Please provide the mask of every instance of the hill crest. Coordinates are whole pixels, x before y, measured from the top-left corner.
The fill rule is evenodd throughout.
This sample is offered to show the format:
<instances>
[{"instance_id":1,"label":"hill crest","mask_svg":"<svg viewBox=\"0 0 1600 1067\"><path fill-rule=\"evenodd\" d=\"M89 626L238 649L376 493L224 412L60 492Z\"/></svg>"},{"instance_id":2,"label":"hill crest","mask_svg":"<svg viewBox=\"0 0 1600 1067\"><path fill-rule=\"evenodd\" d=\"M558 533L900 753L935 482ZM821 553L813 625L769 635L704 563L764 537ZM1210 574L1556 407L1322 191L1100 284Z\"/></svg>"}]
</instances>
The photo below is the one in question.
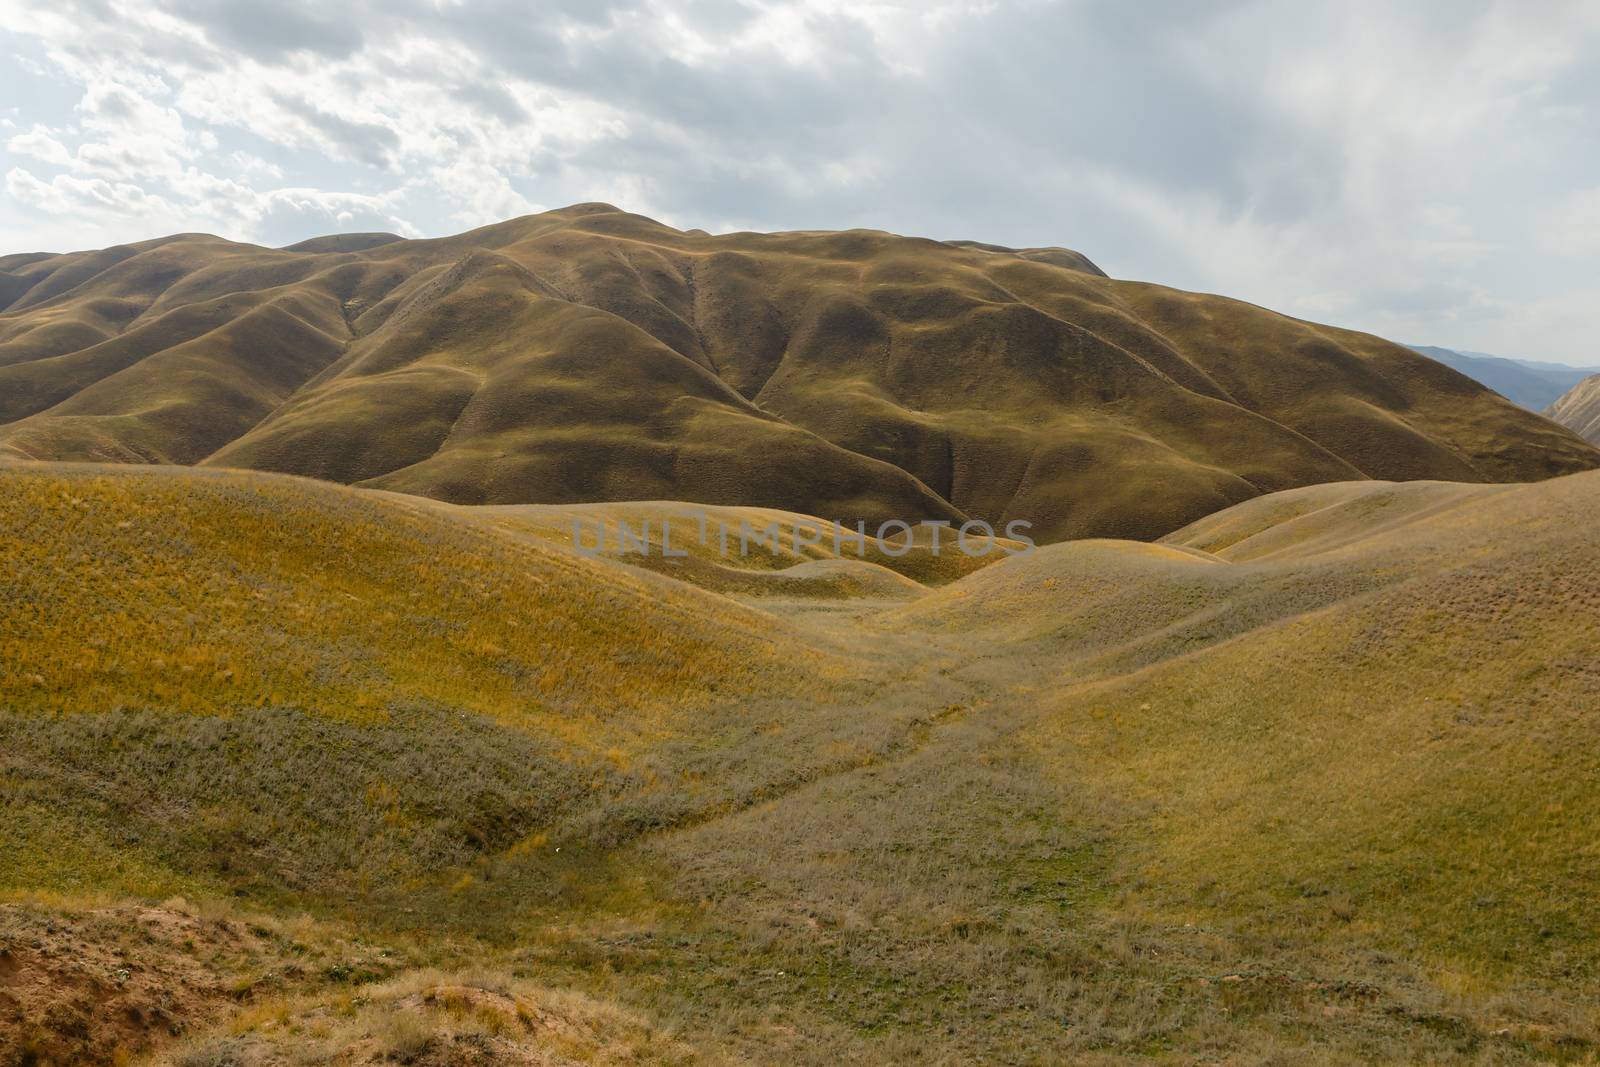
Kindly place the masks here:
<instances>
[{"instance_id":1,"label":"hill crest","mask_svg":"<svg viewBox=\"0 0 1600 1067\"><path fill-rule=\"evenodd\" d=\"M576 504L653 498L776 508L843 520L1029 520L1041 541L1098 535L1152 539L1234 503L1280 489L1352 478L1528 481L1600 466L1600 451L1446 368L1374 336L1299 321L1238 301L1110 278L1072 250L933 241L871 230L712 234L677 230L606 204L581 204L431 240L351 233L271 249L185 234L92 252L0 259L0 454L26 459L200 464L280 471L470 503Z\"/></svg>"}]
</instances>

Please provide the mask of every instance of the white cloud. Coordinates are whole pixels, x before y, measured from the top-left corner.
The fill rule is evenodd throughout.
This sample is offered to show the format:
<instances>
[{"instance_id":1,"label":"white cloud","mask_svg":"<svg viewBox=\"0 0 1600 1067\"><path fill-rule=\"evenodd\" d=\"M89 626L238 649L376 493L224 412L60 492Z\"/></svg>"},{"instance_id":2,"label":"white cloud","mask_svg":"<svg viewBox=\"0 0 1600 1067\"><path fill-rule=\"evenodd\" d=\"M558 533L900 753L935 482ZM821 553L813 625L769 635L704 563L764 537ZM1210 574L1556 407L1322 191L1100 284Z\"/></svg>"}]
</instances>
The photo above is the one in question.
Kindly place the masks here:
<instances>
[{"instance_id":1,"label":"white cloud","mask_svg":"<svg viewBox=\"0 0 1600 1067\"><path fill-rule=\"evenodd\" d=\"M283 178L283 171L281 167L252 153L241 151L235 151L226 156L225 163L227 167L243 175L258 175L267 180L277 180Z\"/></svg>"},{"instance_id":2,"label":"white cloud","mask_svg":"<svg viewBox=\"0 0 1600 1067\"><path fill-rule=\"evenodd\" d=\"M437 234L575 200L610 199L677 224L711 229L876 226L937 236L1077 246L1115 273L1219 292L1412 339L1568 359L1593 358L1564 297L1570 275L1600 276L1597 194L1600 12L1582 0L1528 6L1507 0L1194 4L1170 0L1131 5L1102 0L547 0L535 15L511 0L262 4L236 0L110 0L90 11L0 0L8 26L38 47L17 68L59 97L8 110L11 177L0 217L13 241L53 233L62 247L109 235L200 228L279 244L323 229L378 228Z\"/></svg>"},{"instance_id":3,"label":"white cloud","mask_svg":"<svg viewBox=\"0 0 1600 1067\"><path fill-rule=\"evenodd\" d=\"M459 205L459 209L451 214L451 218L464 228L473 228L512 217L544 210L515 190L500 169L487 162L463 158L446 165L433 168L430 175L434 183Z\"/></svg>"},{"instance_id":4,"label":"white cloud","mask_svg":"<svg viewBox=\"0 0 1600 1067\"><path fill-rule=\"evenodd\" d=\"M67 166L72 164L73 158L61 141L56 138L48 128L36 125L27 133L11 137L6 143L7 150L16 154L28 156L56 166Z\"/></svg>"},{"instance_id":5,"label":"white cloud","mask_svg":"<svg viewBox=\"0 0 1600 1067\"><path fill-rule=\"evenodd\" d=\"M57 175L47 183L23 168L13 168L6 175L6 186L8 194L47 213L58 215L99 214L170 215L173 206L161 197L149 195L140 186L126 182L113 182L100 178L81 178L70 175Z\"/></svg>"}]
</instances>

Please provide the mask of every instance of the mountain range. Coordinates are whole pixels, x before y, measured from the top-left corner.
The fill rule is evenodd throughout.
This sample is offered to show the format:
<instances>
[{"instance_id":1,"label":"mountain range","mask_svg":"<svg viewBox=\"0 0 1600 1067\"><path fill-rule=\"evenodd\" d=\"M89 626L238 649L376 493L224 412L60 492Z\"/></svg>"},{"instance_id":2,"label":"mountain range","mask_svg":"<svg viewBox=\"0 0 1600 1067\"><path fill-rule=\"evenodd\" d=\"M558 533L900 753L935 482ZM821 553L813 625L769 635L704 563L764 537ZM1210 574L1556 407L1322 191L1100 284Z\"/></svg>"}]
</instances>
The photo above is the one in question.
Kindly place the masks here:
<instances>
[{"instance_id":1,"label":"mountain range","mask_svg":"<svg viewBox=\"0 0 1600 1067\"><path fill-rule=\"evenodd\" d=\"M1600 450L1446 367L1378 337L1289 318L1240 301L1109 278L1079 252L937 241L870 231L711 234L678 230L604 204L583 204L430 241L347 233L274 250L193 233L89 252L0 257L0 454L27 459L194 465L282 472L472 504L566 504L655 499L776 508L841 520L1029 521L1041 542L1084 536L1158 537L1207 514L1267 492L1349 479L1526 481L1600 467Z\"/></svg>"},{"instance_id":2,"label":"mountain range","mask_svg":"<svg viewBox=\"0 0 1600 1067\"><path fill-rule=\"evenodd\" d=\"M1585 378L1600 372L1600 367L1577 367L1556 363L1500 357L1479 352L1461 351L1435 346L1413 345L1413 350L1453 368L1530 410L1543 411L1557 399Z\"/></svg>"},{"instance_id":3,"label":"mountain range","mask_svg":"<svg viewBox=\"0 0 1600 1067\"><path fill-rule=\"evenodd\" d=\"M1600 376L1581 382L1543 416L1411 348L1224 298L1109 278L1077 251L914 239L876 231L707 234L589 203L432 241L349 233L272 249L190 234L91 252L0 257L0 1063L46 1067L422 1067L900 1063L1585 1064L1600 1058L1600 721L1600 572L1593 567L1600 473ZM857 547L803 534L830 520L1032 523L1030 534L940 544L936 527ZM776 531L748 552L693 533L699 524Z\"/></svg>"}]
</instances>

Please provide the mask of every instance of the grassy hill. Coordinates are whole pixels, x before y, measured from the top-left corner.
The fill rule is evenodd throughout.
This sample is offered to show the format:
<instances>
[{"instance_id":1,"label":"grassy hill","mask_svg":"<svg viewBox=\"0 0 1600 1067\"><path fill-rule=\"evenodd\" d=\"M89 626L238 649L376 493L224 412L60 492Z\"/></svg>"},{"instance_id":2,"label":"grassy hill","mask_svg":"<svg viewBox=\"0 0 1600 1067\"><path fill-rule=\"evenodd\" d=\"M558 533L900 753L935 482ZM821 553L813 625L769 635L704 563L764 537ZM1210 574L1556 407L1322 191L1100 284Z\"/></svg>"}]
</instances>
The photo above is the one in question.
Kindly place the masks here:
<instances>
[{"instance_id":1,"label":"grassy hill","mask_svg":"<svg viewBox=\"0 0 1600 1067\"><path fill-rule=\"evenodd\" d=\"M570 518L642 525L682 503L469 507L264 473L20 463L0 472L0 1063L1039 1062L1584 1063L1600 1052L1596 763L1600 581L1590 563L1600 472L1517 486L1349 481L1259 496L1151 543L1101 539L1053 545L961 573L920 543L908 555L858 561L816 546L730 561L694 542L689 557L574 553ZM792 531L804 515L759 513Z\"/></svg>"},{"instance_id":2,"label":"grassy hill","mask_svg":"<svg viewBox=\"0 0 1600 1067\"><path fill-rule=\"evenodd\" d=\"M1292 486L1351 479L1531 480L1595 467L1600 452L1440 365L1378 338L1294 320L1236 301L1107 278L1077 252L910 239L876 231L708 234L680 231L602 204L584 204L433 241L346 234L271 250L190 234L94 252L0 259L0 453L30 459L195 464L278 471L474 504L570 504L655 499L780 509L832 519L1028 519L1040 540L1088 536L1156 537L1229 504Z\"/></svg>"},{"instance_id":3,"label":"grassy hill","mask_svg":"<svg viewBox=\"0 0 1600 1067\"><path fill-rule=\"evenodd\" d=\"M1595 676L1600 588L1584 564L1600 481L1584 475L1532 487L1473 487L1432 483L1323 486L1262 498L1201 521L1151 547L1103 541L1057 546L995 568L900 610L915 625L1005 633L1019 656L1042 666L1069 662L1082 683L1043 702L1053 710L1032 727L1031 745L1064 777L1107 783L1140 803L1140 867L1171 907L1318 929L1342 945L1424 954L1437 969L1489 990L1529 977L1555 984L1595 979L1600 959L1571 940L1595 906L1600 869L1588 840L1600 816L1593 790Z\"/></svg>"},{"instance_id":4,"label":"grassy hill","mask_svg":"<svg viewBox=\"0 0 1600 1067\"><path fill-rule=\"evenodd\" d=\"M1590 442L1600 440L1600 375L1594 375L1583 380L1555 401L1545 412L1547 416Z\"/></svg>"}]
</instances>

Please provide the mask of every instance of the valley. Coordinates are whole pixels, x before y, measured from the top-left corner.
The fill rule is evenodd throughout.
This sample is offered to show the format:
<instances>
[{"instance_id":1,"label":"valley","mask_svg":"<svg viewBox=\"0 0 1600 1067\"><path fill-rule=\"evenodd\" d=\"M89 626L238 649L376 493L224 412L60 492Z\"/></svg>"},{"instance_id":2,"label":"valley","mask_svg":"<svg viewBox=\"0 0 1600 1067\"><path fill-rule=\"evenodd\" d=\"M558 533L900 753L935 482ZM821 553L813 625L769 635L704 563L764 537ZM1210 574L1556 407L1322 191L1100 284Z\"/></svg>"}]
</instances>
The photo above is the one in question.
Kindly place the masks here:
<instances>
[{"instance_id":1,"label":"valley","mask_svg":"<svg viewBox=\"0 0 1600 1067\"><path fill-rule=\"evenodd\" d=\"M1117 3L1112 0L639 0L361 4L219 0L0 0L0 1067L1600 1067L1600 139L1600 4Z\"/></svg>"},{"instance_id":2,"label":"valley","mask_svg":"<svg viewBox=\"0 0 1600 1067\"><path fill-rule=\"evenodd\" d=\"M0 467L0 549L4 550L0 864L0 1048L44 1062L875 1062L904 1059L1179 1063L1226 1053L1233 1062L1581 1060L1595 1048L1595 723L1600 585L1588 563L1600 474L1526 485L1346 482L1262 495L1150 543L1100 539L1056 544L952 574L920 547L893 569L809 545L798 559L581 557L563 507L465 507L269 474L187 468L21 464ZM598 517L633 522L677 505L616 503Z\"/></svg>"}]
</instances>

